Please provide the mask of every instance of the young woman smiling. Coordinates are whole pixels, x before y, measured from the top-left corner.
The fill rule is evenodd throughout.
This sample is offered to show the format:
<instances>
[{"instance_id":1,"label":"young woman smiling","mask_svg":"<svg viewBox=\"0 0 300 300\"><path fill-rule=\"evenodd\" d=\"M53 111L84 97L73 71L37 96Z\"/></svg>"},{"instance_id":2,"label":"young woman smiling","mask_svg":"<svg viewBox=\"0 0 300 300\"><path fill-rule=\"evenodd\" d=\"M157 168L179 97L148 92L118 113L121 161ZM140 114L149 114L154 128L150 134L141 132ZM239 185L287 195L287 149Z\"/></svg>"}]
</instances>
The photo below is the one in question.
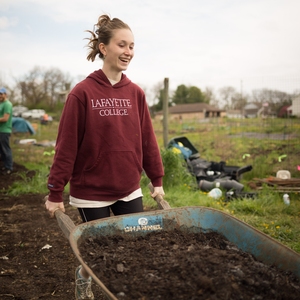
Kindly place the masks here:
<instances>
[{"instance_id":1,"label":"young woman smiling","mask_svg":"<svg viewBox=\"0 0 300 300\"><path fill-rule=\"evenodd\" d=\"M141 88L129 80L123 72L127 69L134 55L134 36L129 26L118 18L111 19L108 15L101 15L93 31L88 31L91 35L88 45L90 51L86 59L94 61L97 56L103 61L102 69L95 71L84 80L76 85L69 94L61 117L56 144L56 151L48 179L49 194L45 200L46 208L53 217L56 209L65 209L62 195L66 184L70 182L70 204L78 209L84 223L85 222L110 216L111 212L115 215L129 214L143 211L142 192L140 185L141 174L144 170L154 187L153 197L164 194L162 183L164 172L160 152L154 132L144 92ZM80 265L76 270L76 299L95 299L91 289L91 279L85 270Z\"/></svg>"}]
</instances>

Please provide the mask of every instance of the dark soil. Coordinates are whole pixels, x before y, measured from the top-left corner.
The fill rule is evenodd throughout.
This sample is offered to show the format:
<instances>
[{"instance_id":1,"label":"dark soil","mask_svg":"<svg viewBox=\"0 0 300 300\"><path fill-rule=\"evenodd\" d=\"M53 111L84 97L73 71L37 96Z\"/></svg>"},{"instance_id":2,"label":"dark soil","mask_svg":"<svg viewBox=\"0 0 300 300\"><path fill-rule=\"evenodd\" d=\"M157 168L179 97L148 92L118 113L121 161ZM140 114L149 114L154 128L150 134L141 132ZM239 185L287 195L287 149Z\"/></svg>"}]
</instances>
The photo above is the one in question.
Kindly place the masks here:
<instances>
[{"instance_id":1,"label":"dark soil","mask_svg":"<svg viewBox=\"0 0 300 300\"><path fill-rule=\"evenodd\" d=\"M182 236L180 232L172 233L171 238L157 232L137 241L129 241L123 238L117 241L118 246L113 246L113 259L108 249L105 250L106 262L105 269L103 265L103 256L98 256L101 267L99 277L102 281L107 280L105 284L112 291L119 293L118 299L233 299L300 299L300 293L299 282L294 277L263 265L257 262L247 254L241 253L233 246L216 235ZM32 194L15 197L6 195L6 190L14 181L23 179L25 174L30 179L35 172L28 172L23 166L15 165L13 175L0 175L0 296L1 300L15 299L20 300L49 299L70 300L74 299L74 270L78 265L78 261L73 253L69 243L58 226L56 220L50 218L44 206L43 199L45 195ZM67 204L66 194L66 212L77 226L81 221L78 212ZM90 239L86 248L95 254L100 253ZM97 300L101 299L100 287L94 284L93 291ZM112 237L104 240L108 246L116 241ZM141 295L137 293L139 285L144 286ZM137 283L139 278L143 278L144 284ZM161 296L155 295L156 290L161 291ZM131 280L135 283L135 287L130 287ZM173 257L174 253L179 253L179 257ZM165 246L169 246L169 250L164 250ZM139 253L144 255L139 258ZM123 256L129 253L129 257Z\"/></svg>"},{"instance_id":2,"label":"dark soil","mask_svg":"<svg viewBox=\"0 0 300 300\"><path fill-rule=\"evenodd\" d=\"M175 229L169 231L153 232L144 236L134 237L130 235L117 235L93 237L86 238L80 245L80 252L83 258L92 269L94 273L117 298L122 300L139 299L143 300L158 299L300 299L300 281L292 275L257 261L251 255L241 251L233 244L228 241L219 234L213 232L207 233L194 233Z\"/></svg>"},{"instance_id":3,"label":"dark soil","mask_svg":"<svg viewBox=\"0 0 300 300\"><path fill-rule=\"evenodd\" d=\"M13 173L8 176L0 175L0 234L1 238L0 243L0 300L23 300L48 299L70 300L75 299L74 294L74 272L79 263L72 251L68 241L57 224L56 219L50 218L45 208L43 199L46 195L32 194L15 197L6 195L6 190L10 186L17 180L22 180L25 173L27 178L31 178L35 172L29 171L22 166L15 164ZM78 212L67 204L67 196L66 198L66 211L75 224L79 224L81 220ZM100 288L94 284L93 290L96 300L100 298Z\"/></svg>"}]
</instances>

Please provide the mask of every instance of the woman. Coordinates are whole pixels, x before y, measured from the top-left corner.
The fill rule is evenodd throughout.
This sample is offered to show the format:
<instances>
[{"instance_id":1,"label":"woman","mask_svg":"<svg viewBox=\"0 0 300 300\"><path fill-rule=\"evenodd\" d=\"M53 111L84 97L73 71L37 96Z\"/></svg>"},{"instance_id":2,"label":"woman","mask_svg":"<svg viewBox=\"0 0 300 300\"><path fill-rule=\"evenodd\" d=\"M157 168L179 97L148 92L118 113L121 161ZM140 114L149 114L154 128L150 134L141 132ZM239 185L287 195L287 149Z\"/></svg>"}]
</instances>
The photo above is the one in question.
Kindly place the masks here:
<instances>
[{"instance_id":1,"label":"woman","mask_svg":"<svg viewBox=\"0 0 300 300\"><path fill-rule=\"evenodd\" d=\"M93 61L98 55L103 61L103 68L92 73L84 80L75 86L68 96L60 122L56 146L56 151L48 180L48 188L50 192L46 199L45 206L52 217L56 209L64 209L62 195L65 185L70 181L70 205L77 207L84 222L110 216L110 210L115 215L135 213L143 211L142 194L140 183L141 174L144 170L154 186L154 191L150 196L163 195L162 179L164 172L160 154L153 128L144 93L140 88L129 80L123 73L127 68L134 55L134 38L131 30L128 25L116 18L112 19L107 15L101 15L95 27L95 32L89 31L91 35L88 45L90 50L86 59ZM95 299L91 290L91 279L80 265L76 270L76 299Z\"/></svg>"}]
</instances>

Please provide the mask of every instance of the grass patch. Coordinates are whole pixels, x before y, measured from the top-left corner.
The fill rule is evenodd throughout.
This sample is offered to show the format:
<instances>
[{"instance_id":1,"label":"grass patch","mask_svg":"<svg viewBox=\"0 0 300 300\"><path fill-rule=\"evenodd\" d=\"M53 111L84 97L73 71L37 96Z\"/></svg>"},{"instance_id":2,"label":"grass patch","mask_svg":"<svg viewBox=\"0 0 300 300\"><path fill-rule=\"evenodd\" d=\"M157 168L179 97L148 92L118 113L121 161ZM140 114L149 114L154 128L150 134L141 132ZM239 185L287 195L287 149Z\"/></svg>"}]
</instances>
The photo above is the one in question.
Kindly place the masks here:
<instances>
[{"instance_id":1,"label":"grass patch","mask_svg":"<svg viewBox=\"0 0 300 300\"><path fill-rule=\"evenodd\" d=\"M21 178L20 182L16 182L9 188L8 193L8 194L13 196L17 196L25 194L43 194L47 195L48 191L46 183L47 178L47 174L49 174L49 169L47 173L45 170L38 170L35 175L31 178L27 178L26 173L20 174L19 174Z\"/></svg>"}]
</instances>

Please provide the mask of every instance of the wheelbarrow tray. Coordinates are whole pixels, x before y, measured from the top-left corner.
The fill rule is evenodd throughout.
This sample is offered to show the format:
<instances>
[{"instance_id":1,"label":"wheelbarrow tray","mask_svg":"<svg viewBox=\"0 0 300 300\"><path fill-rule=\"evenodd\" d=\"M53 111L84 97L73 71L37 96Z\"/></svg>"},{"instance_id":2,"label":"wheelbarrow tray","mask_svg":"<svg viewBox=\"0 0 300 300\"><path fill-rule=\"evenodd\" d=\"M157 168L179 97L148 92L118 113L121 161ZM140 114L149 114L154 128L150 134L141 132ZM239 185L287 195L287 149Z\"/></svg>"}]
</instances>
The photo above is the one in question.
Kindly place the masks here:
<instances>
[{"instance_id":1,"label":"wheelbarrow tray","mask_svg":"<svg viewBox=\"0 0 300 300\"><path fill-rule=\"evenodd\" d=\"M74 227L70 232L69 238L70 244L77 258L94 280L101 288L104 294L110 299L118 300L106 287L83 260L79 252L79 247L87 238L120 234L124 235L141 236L145 235L151 231L172 230L176 228L190 232L209 232L213 231L222 235L235 245L241 250L251 254L258 260L268 265L273 265L285 271L290 271L300 278L300 255L296 252L251 226L228 214L215 209L197 206L193 207L174 208L166 210L150 211L127 215L118 216L87 222Z\"/></svg>"}]
</instances>

